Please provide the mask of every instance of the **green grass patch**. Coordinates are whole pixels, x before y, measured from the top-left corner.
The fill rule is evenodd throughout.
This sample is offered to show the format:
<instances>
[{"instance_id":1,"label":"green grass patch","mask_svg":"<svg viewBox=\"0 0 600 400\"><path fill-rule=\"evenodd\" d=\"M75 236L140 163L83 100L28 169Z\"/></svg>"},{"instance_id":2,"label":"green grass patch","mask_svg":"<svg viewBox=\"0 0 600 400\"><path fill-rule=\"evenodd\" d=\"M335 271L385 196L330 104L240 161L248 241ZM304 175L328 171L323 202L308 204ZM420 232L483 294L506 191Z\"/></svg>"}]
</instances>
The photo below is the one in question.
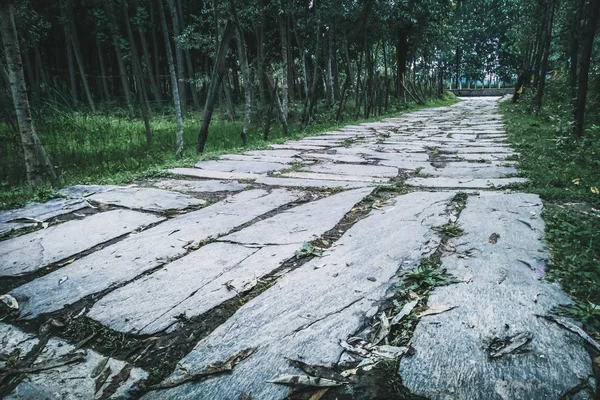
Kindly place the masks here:
<instances>
[{"instance_id":1,"label":"green grass patch","mask_svg":"<svg viewBox=\"0 0 600 400\"><path fill-rule=\"evenodd\" d=\"M373 121L424 108L450 105L457 101L453 95L449 94L443 98L432 100L425 106L392 102L388 113L374 118L353 120L354 107L350 102L342 114L340 122L335 120L336 109L322 108L315 123L307 127L299 123L301 104L290 104L290 137L284 137L278 124L273 121L269 141L263 141L264 117L257 114L253 116L253 123L248 134L248 146L244 147L241 140L242 122L238 120L223 120L216 117L210 126L208 139L204 154L196 155L195 150L201 119L200 112L189 112L184 119L184 150L182 159L175 159L175 117L169 113L155 113L151 121L154 143L152 148L147 147L143 120L129 118L123 110L92 114L66 109L47 108L38 110L33 117L37 132L58 173L63 186L78 184L121 184L144 178L162 176L167 168L180 167L190 167L199 160L217 159L221 154L239 152L252 149L264 149L270 144L319 134L351 124ZM51 198L55 193L48 187L33 189L25 184L25 170L18 134L7 124L0 123L0 158L2 165L0 169L0 209L16 208L30 201L42 201Z\"/></svg>"},{"instance_id":2,"label":"green grass patch","mask_svg":"<svg viewBox=\"0 0 600 400\"><path fill-rule=\"evenodd\" d=\"M547 279L561 282L566 291L580 303L579 314L588 309L596 311L595 304L600 304L600 214L594 210L600 208L600 195L597 190L600 185L600 127L594 124L595 113L590 109L585 136L579 140L570 134L570 107L559 99L565 95L553 97L556 84L551 84L545 107L537 113L532 104L531 96L525 96L519 104L503 103L501 107L511 143L520 154L518 162L524 177L529 179L528 184L520 185L519 190L539 194L545 203L543 217L546 223L545 241L552 254L547 274ZM578 318L595 330L600 324L599 313L595 312L592 324L590 319ZM591 303L590 308L582 305Z\"/></svg>"}]
</instances>

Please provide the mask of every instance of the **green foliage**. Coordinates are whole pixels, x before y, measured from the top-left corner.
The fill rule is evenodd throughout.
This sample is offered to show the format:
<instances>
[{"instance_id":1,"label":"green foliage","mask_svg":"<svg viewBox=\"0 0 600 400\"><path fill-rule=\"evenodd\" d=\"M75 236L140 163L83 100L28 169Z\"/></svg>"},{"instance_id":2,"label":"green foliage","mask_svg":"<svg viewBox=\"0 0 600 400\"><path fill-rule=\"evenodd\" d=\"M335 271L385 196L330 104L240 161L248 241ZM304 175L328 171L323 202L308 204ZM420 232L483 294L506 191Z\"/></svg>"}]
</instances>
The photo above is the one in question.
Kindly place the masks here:
<instances>
[{"instance_id":1,"label":"green foliage","mask_svg":"<svg viewBox=\"0 0 600 400\"><path fill-rule=\"evenodd\" d=\"M296 251L295 254L296 258L301 259L301 258L305 258L311 256L315 256L320 257L324 251L320 248L316 247L311 243L309 242L305 242L300 250Z\"/></svg>"},{"instance_id":2,"label":"green foliage","mask_svg":"<svg viewBox=\"0 0 600 400\"><path fill-rule=\"evenodd\" d=\"M435 287L448 285L458 282L455 278L447 274L446 269L436 266L432 266L425 262L420 265L414 270L405 276L404 281L406 285L406 290L414 291L421 290L428 290Z\"/></svg>"},{"instance_id":3,"label":"green foliage","mask_svg":"<svg viewBox=\"0 0 600 400\"><path fill-rule=\"evenodd\" d=\"M600 306L587 302L582 302L582 303L567 305L561 305L553 310L556 314L570 317L582 322L584 325L585 329L596 331L600 331Z\"/></svg>"},{"instance_id":4,"label":"green foliage","mask_svg":"<svg viewBox=\"0 0 600 400\"><path fill-rule=\"evenodd\" d=\"M462 228L460 228L459 224L458 224L454 222L449 222L445 224L440 226L436 226L432 227L432 229L443 234L444 236L449 237L456 237L461 236L464 232Z\"/></svg>"}]
</instances>

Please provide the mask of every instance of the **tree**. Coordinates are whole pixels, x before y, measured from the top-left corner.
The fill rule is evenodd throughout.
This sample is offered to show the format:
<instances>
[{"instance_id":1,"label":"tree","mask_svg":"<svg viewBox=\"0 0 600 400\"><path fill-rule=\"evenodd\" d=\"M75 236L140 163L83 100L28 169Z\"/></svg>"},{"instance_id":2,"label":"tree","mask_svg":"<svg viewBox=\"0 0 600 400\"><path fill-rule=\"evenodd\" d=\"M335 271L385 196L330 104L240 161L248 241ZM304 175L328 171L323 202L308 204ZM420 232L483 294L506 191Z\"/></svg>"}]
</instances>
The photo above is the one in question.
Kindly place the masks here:
<instances>
[{"instance_id":1,"label":"tree","mask_svg":"<svg viewBox=\"0 0 600 400\"><path fill-rule=\"evenodd\" d=\"M58 187L58 180L49 158L36 133L33 125L26 86L20 49L14 17L13 0L0 0L0 31L3 42L12 96L22 144L28 181L32 186L41 186L45 176L49 178L53 186Z\"/></svg>"}]
</instances>

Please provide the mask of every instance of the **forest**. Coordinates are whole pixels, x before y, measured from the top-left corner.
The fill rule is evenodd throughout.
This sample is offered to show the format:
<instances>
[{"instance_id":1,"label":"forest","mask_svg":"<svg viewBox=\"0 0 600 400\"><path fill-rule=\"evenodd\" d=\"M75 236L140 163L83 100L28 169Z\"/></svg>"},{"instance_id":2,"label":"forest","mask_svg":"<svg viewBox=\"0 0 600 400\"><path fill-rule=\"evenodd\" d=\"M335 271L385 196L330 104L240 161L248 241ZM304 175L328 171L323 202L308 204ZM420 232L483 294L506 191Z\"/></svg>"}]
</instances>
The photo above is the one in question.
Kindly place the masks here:
<instances>
[{"instance_id":1,"label":"forest","mask_svg":"<svg viewBox=\"0 0 600 400\"><path fill-rule=\"evenodd\" d=\"M574 137L583 137L588 126L597 133L600 81L598 77L598 49L594 42L599 2L582 0L423 0L419 1L239 0L222 1L150 0L63 0L56 2L37 0L3 1L1 12L3 52L0 85L0 184L13 200L2 198L4 208L48 190L50 186L87 182L123 181L143 173L158 172L162 166L181 164L237 148L253 148L290 136L322 131L352 121L377 118L447 98L446 89L461 87L515 87L515 102L520 95L539 113L546 103L560 107L561 129L570 129Z\"/></svg>"}]
</instances>

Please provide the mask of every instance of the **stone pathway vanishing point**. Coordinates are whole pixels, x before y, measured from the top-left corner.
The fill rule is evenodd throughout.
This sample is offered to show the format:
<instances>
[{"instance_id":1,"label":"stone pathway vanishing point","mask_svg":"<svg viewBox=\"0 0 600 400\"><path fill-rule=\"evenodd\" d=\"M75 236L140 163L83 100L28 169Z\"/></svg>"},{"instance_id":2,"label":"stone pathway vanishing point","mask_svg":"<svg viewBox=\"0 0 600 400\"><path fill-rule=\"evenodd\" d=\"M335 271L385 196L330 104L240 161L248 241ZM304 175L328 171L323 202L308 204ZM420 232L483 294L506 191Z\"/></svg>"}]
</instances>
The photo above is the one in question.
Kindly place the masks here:
<instances>
[{"instance_id":1,"label":"stone pathway vanishing point","mask_svg":"<svg viewBox=\"0 0 600 400\"><path fill-rule=\"evenodd\" d=\"M27 329L52 317L88 318L113 330L151 341L184 332L187 325L218 321L200 337L189 336L187 353L160 385L166 388L146 391L143 399L284 399L290 388L270 382L286 375L307 375L294 360L343 372L351 380L357 364L368 367L374 361L402 356L398 372L405 387L416 395L434 399L557 399L566 394L584 399L595 389L591 360L580 337L545 317L555 306L571 302L559 287L541 281L549 255L540 240L544 230L539 197L501 189L519 181L495 98L470 98L450 107L427 109L379 122L362 124L257 151L223 156L217 161L199 162L195 168L172 169L173 178L142 182L133 186L75 186L62 191L64 198L0 214L0 233L33 226L42 228L0 242L0 285L16 315L0 324L0 365L18 348L22 356L37 346L40 356L7 398L108 398L134 394L136 386L150 371L139 366L145 352L135 359L120 360L59 338L45 339ZM424 257L441 257L442 266L457 282L433 289L408 348L387 344L388 327L401 319L390 303L403 274L414 270ZM440 227L458 226L464 234L443 239ZM189 378L215 370L216 365L232 371L197 379ZM417 302L403 307L408 313Z\"/></svg>"}]
</instances>

